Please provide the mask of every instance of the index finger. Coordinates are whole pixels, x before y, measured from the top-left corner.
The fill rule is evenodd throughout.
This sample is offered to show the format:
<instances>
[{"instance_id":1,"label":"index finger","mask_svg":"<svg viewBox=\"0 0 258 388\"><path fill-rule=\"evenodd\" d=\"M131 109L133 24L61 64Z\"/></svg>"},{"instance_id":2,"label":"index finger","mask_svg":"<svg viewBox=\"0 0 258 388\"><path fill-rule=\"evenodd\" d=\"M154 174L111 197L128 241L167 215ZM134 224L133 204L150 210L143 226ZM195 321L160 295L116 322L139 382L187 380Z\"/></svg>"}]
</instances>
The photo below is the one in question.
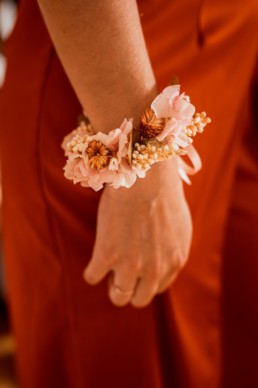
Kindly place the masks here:
<instances>
[{"instance_id":1,"label":"index finger","mask_svg":"<svg viewBox=\"0 0 258 388\"><path fill-rule=\"evenodd\" d=\"M93 255L89 263L85 269L83 275L84 278L86 282L92 285L94 285L100 282L108 273L111 270L112 266L111 264L112 260L108 260L106 259L102 256L98 254L93 254Z\"/></svg>"}]
</instances>

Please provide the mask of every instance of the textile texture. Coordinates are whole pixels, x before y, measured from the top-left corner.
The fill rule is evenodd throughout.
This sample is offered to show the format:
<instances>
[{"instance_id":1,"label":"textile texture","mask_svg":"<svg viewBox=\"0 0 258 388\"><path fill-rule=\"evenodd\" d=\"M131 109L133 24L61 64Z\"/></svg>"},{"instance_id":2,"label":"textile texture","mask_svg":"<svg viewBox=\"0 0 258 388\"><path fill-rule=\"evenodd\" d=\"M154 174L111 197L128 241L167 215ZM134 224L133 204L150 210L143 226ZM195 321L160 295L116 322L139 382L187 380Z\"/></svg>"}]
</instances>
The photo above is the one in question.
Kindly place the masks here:
<instances>
[{"instance_id":1,"label":"textile texture","mask_svg":"<svg viewBox=\"0 0 258 388\"><path fill-rule=\"evenodd\" d=\"M257 280L258 184L257 132L254 128L252 96L258 45L258 3L254 0L173 0L138 1L142 24L151 60L160 89L167 86L173 74L177 75L184 90L190 96L196 108L206 110L213 121L204 134L195 140L195 145L203 161L203 169L192 181L192 186L185 189L192 213L194 225L194 238L189 262L169 291L157 297L151 305L143 309L135 309L129 306L122 309L113 306L108 299L106 282L92 288L83 281L82 272L90 258L95 236L96 215L100 193L74 185L63 177L64 156L60 146L63 138L76 124L81 107L63 70L44 24L35 0L21 0L18 21L7 47L8 67L6 81L0 97L0 138L3 193L4 243L11 313L17 346L17 361L21 388L86 388L118 387L129 388L205 388L258 386L255 365L258 355L256 326L258 319L257 310L258 284Z\"/></svg>"}]
</instances>

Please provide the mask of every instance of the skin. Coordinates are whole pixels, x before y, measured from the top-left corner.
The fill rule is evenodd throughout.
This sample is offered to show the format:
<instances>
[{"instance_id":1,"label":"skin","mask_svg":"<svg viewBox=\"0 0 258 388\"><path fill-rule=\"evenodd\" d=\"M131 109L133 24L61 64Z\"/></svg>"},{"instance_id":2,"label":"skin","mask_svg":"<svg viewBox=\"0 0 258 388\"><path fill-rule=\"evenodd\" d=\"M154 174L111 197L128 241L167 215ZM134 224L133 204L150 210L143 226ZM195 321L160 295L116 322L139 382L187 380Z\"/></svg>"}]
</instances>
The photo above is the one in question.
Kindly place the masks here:
<instances>
[{"instance_id":1,"label":"skin","mask_svg":"<svg viewBox=\"0 0 258 388\"><path fill-rule=\"evenodd\" d=\"M159 163L150 170L145 179L139 179L131 189L116 189L105 187L99 203L96 239L91 259L84 273L85 280L92 285L99 283L108 275L109 279L109 297L114 305L123 306L129 303L136 307L143 307L150 303L154 296L169 287L187 260L191 241L192 226L190 213L184 195L182 184L178 174L176 157L170 161ZM120 125L124 118L133 117L137 121L145 107L149 105L157 94L156 83L146 49L139 18L137 6L135 0L93 0L37 0L63 66L84 109L95 129L106 133ZM116 287L123 291L118 292Z\"/></svg>"}]
</instances>

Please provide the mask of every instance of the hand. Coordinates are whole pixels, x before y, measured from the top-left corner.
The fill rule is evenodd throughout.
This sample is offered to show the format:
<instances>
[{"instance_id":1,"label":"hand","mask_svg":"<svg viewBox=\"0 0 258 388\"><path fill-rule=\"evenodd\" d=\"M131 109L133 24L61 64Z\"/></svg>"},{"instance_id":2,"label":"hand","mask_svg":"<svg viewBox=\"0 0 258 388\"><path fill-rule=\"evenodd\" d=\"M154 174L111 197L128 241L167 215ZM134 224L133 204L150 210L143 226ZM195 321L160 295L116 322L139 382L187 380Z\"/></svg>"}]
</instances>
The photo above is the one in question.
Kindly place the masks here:
<instances>
[{"instance_id":1,"label":"hand","mask_svg":"<svg viewBox=\"0 0 258 388\"><path fill-rule=\"evenodd\" d=\"M192 229L190 212L185 200L181 181L178 175L176 160L156 164L147 174L146 179L138 180L132 188L115 190L109 187L105 187L99 206L96 239L92 258L84 274L86 281L91 284L98 284L106 275L110 273L109 296L112 302L119 307L130 303L136 307L143 307L150 303L155 295L167 289L171 284L187 260L190 246Z\"/></svg>"}]
</instances>

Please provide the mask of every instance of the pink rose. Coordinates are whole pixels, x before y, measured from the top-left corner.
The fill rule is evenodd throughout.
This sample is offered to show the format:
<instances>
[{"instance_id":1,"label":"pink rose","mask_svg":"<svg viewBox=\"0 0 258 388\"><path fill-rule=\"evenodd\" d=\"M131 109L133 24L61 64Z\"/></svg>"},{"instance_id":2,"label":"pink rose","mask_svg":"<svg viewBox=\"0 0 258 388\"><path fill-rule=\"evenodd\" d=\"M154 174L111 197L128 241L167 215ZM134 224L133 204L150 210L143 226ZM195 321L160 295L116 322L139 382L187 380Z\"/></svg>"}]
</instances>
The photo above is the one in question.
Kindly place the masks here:
<instances>
[{"instance_id":1,"label":"pink rose","mask_svg":"<svg viewBox=\"0 0 258 388\"><path fill-rule=\"evenodd\" d=\"M162 141L167 137L172 136L174 140L179 146L184 147L188 145L189 143L185 134L184 130L186 126L190 125L193 116L195 112L195 108L189 101L189 99L184 93L180 94L180 85L174 85L165 88L154 100L151 105L151 107L155 113L158 118L169 118L161 134L156 138L160 141Z\"/></svg>"}]
</instances>

